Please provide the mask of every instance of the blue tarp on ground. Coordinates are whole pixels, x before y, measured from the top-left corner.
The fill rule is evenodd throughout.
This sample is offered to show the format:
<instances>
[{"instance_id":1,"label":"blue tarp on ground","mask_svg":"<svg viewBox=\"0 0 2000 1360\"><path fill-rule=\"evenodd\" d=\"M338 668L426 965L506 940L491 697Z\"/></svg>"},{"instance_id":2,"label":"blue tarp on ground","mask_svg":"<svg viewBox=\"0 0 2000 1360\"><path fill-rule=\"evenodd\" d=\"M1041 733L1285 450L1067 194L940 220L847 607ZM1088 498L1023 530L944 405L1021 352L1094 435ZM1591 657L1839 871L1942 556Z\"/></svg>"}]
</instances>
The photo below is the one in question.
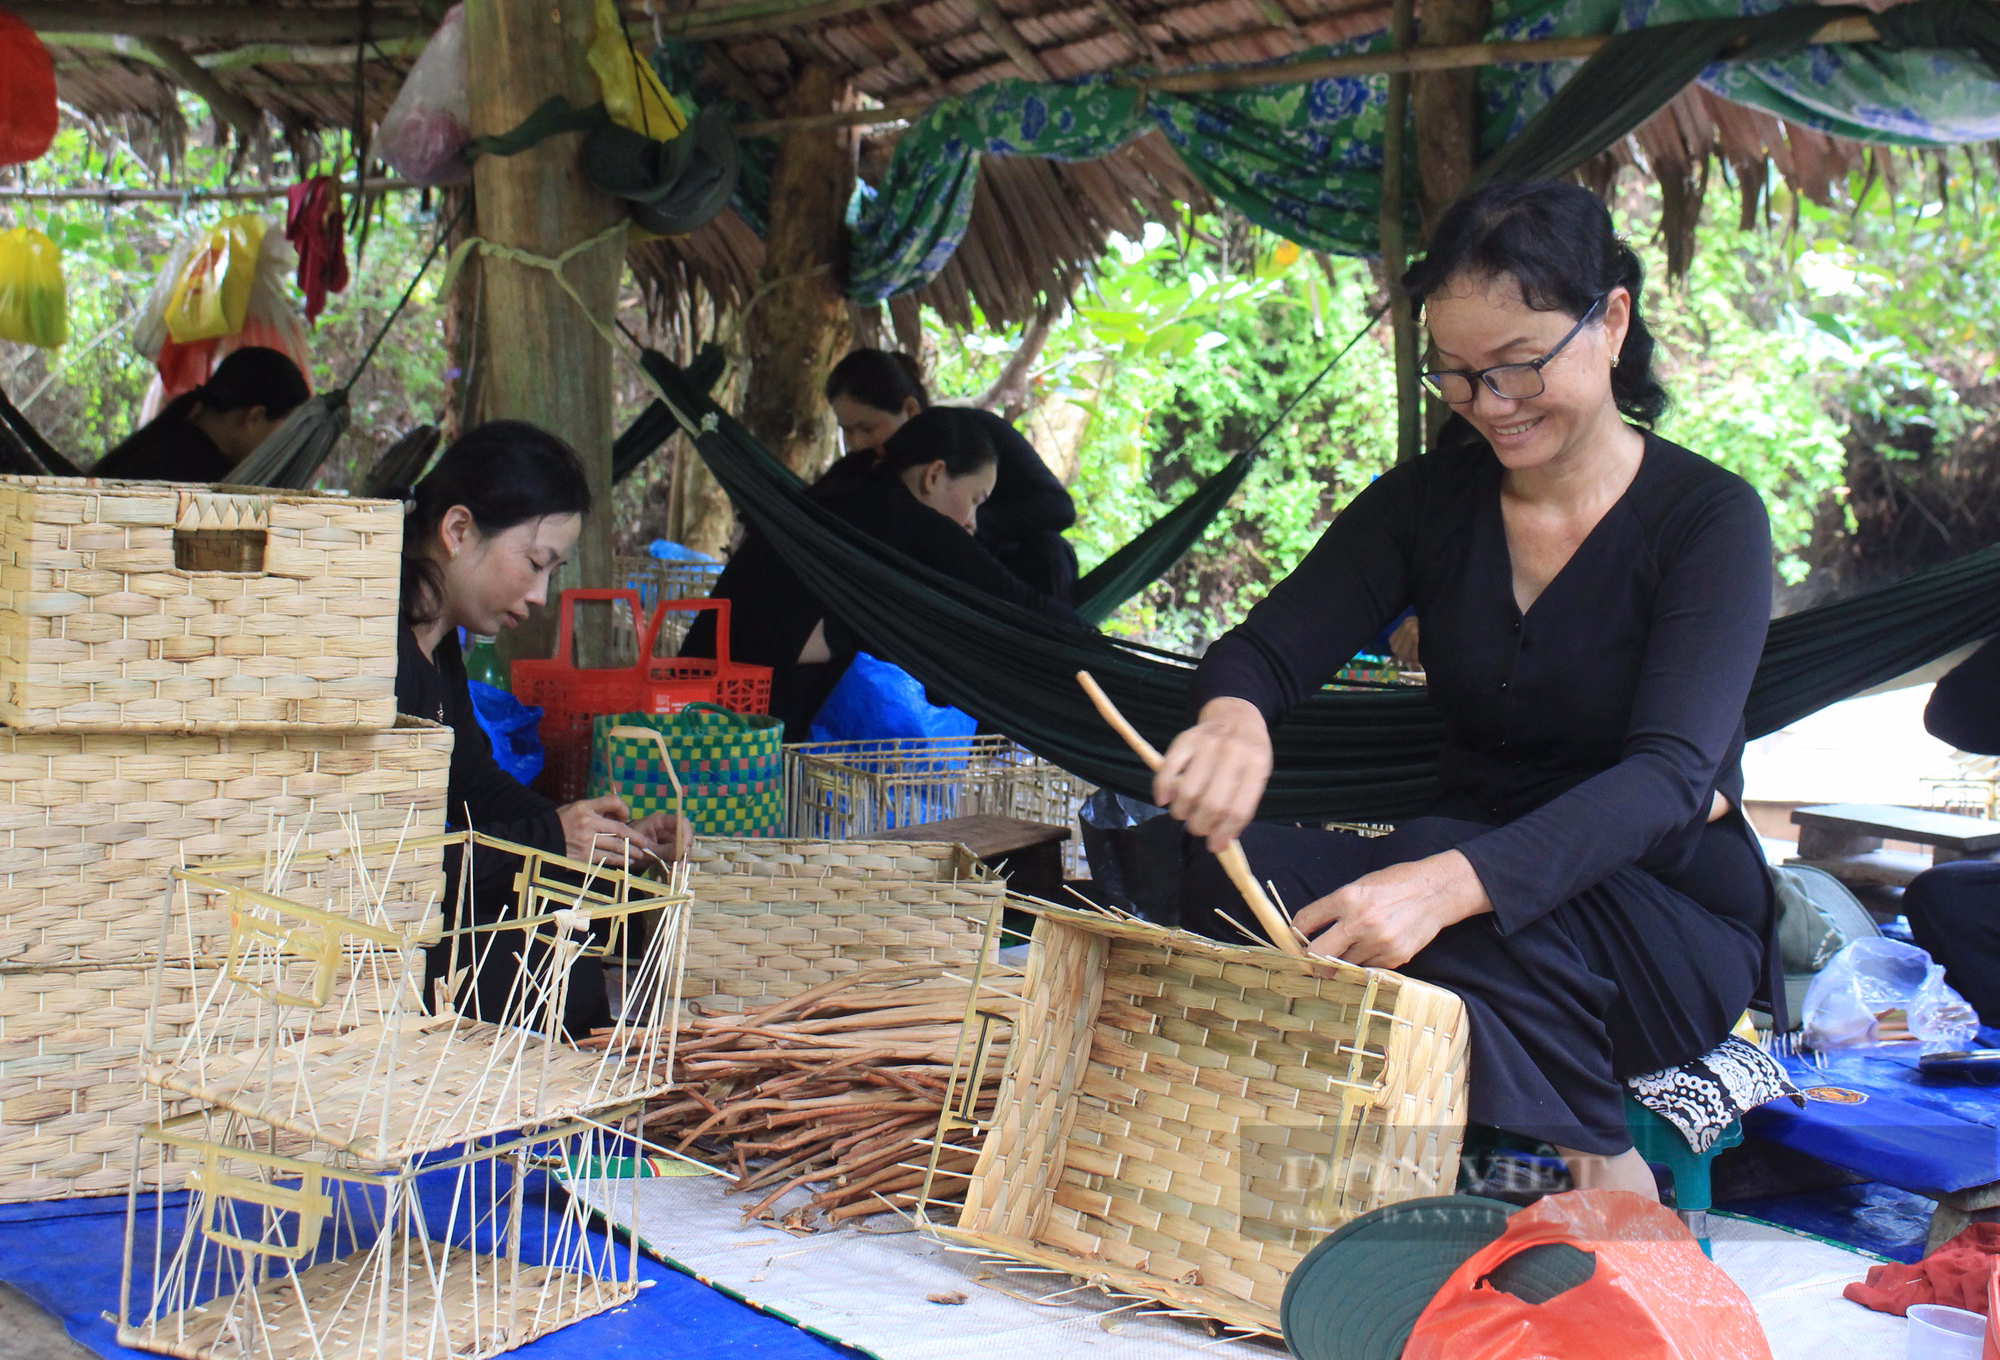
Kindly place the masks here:
<instances>
[{"instance_id":1,"label":"blue tarp on ground","mask_svg":"<svg viewBox=\"0 0 2000 1360\"><path fill-rule=\"evenodd\" d=\"M1745 1129L1758 1136L1903 1189L1933 1195L2000 1182L2000 1088L1926 1077L1919 1070L1916 1044L1900 1044L1827 1053L1817 1063L1801 1056L1784 1059L1794 1081L1812 1097L1804 1110L1778 1101L1745 1115ZM1981 1040L1991 1043L1994 1032L1986 1031Z\"/></svg>"},{"instance_id":2,"label":"blue tarp on ground","mask_svg":"<svg viewBox=\"0 0 2000 1360\"><path fill-rule=\"evenodd\" d=\"M616 1360L851 1360L860 1353L831 1345L780 1319L756 1311L663 1264L642 1255L638 1275L649 1283L632 1303L561 1330L515 1352L528 1360ZM118 1309L126 1201L121 1197L0 1206L0 1278L64 1321L72 1338L106 1357L139 1360L148 1355L116 1345L116 1325L103 1316ZM150 1214L142 1216L140 1241L151 1235Z\"/></svg>"}]
</instances>

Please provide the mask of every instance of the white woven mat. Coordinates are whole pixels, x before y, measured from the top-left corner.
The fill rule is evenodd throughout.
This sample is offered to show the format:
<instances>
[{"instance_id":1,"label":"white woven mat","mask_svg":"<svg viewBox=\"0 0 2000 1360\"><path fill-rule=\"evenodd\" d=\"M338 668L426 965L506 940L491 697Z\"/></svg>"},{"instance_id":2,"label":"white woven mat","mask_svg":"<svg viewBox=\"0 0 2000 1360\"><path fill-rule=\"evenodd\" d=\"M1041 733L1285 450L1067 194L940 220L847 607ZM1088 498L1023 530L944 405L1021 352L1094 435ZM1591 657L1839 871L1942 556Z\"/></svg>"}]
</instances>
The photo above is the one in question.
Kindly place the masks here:
<instances>
[{"instance_id":1,"label":"white woven mat","mask_svg":"<svg viewBox=\"0 0 2000 1360\"><path fill-rule=\"evenodd\" d=\"M1270 1360L1285 1353L1274 1343L1214 1338L1198 1323L1144 1314L1151 1305L1120 1307L1096 1291L1078 1291L1036 1302L1069 1288L1070 1280L1045 1273L1011 1273L911 1233L865 1233L852 1225L806 1237L741 1222L742 1197L725 1194L720 1178L700 1175L644 1180L637 1185L638 1222L630 1222L634 1188L629 1182L578 1181L571 1190L677 1266L764 1309L887 1360L1152 1360L1183 1356ZM1842 1286L1861 1277L1876 1258L1754 1221L1711 1217L1716 1260L1745 1290L1757 1308L1777 1360L1902 1360L1904 1322L1841 1299ZM929 1303L928 1294L964 1294L963 1305ZM895 1220L878 1215L869 1225L888 1228Z\"/></svg>"}]
</instances>

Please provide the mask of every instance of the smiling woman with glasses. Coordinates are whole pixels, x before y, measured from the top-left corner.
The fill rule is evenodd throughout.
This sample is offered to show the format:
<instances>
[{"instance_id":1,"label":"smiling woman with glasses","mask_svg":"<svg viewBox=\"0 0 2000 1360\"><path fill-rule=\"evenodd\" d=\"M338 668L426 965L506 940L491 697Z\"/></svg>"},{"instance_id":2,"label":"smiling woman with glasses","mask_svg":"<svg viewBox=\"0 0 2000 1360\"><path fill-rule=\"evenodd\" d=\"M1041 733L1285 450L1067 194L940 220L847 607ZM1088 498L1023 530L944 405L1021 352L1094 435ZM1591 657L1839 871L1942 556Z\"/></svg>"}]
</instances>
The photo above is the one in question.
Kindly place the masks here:
<instances>
[{"instance_id":1,"label":"smiling woman with glasses","mask_svg":"<svg viewBox=\"0 0 2000 1360\"><path fill-rule=\"evenodd\" d=\"M1740 812L1743 706L1765 637L1771 597L1770 531L1760 498L1741 478L1651 432L1667 401L1651 370L1653 340L1640 314L1641 267L1597 197L1578 186L1546 182L1488 185L1450 207L1405 283L1431 334L1425 383L1454 410L1436 451L1386 472L1339 514L1308 558L1207 653L1193 681L1198 721L1171 744L1154 793L1192 832L1180 903L1183 925L1223 936L1232 890L1210 851L1239 836L1259 880L1272 882L1317 952L1426 979L1461 995L1471 1018L1469 1109L1473 1121L1556 1144L1579 1184L1657 1194L1625 1127L1622 1080L1699 1058L1720 1044L1756 994L1781 1007L1771 894L1760 850ZM1269 730L1407 607L1421 620L1420 652L1445 737L1429 813L1379 838L1251 822L1273 766Z\"/></svg>"}]
</instances>

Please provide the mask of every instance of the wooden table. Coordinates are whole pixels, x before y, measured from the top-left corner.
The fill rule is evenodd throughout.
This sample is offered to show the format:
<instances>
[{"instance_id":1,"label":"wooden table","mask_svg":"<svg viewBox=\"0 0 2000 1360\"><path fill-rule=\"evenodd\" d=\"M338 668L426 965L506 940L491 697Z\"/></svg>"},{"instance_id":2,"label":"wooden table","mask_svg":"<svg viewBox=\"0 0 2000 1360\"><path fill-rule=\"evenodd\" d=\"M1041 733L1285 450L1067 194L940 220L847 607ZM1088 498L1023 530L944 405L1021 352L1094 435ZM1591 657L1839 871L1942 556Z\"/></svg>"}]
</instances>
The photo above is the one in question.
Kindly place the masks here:
<instances>
[{"instance_id":1,"label":"wooden table","mask_svg":"<svg viewBox=\"0 0 2000 1360\"><path fill-rule=\"evenodd\" d=\"M1903 886L1925 869L1951 860L2000 858L2000 821L1891 805L1841 804L1797 808L1790 819L1800 828L1798 855L1787 862L1822 869L1850 886L1873 885ZM1885 839L1931 847L1929 854L1884 849Z\"/></svg>"},{"instance_id":2,"label":"wooden table","mask_svg":"<svg viewBox=\"0 0 2000 1360\"><path fill-rule=\"evenodd\" d=\"M1061 846L1071 837L1070 828L1003 816L982 814L914 825L890 831L871 833L872 839L918 842L949 842L963 845L977 858L1007 876L1011 890L1051 901L1061 901L1064 881Z\"/></svg>"}]
</instances>

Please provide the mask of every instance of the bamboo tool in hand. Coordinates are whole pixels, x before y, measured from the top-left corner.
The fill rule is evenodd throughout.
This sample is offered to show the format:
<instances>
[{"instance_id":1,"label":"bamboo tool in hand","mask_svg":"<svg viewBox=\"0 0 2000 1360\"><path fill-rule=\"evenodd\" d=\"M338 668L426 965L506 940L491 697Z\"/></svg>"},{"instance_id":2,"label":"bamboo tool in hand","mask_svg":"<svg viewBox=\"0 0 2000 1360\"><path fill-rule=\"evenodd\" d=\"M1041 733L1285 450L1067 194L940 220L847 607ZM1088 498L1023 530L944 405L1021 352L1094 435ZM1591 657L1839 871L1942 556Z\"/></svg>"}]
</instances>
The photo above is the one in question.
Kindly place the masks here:
<instances>
[{"instance_id":1,"label":"bamboo tool in hand","mask_svg":"<svg viewBox=\"0 0 2000 1360\"><path fill-rule=\"evenodd\" d=\"M1291 955L1303 957L1306 953L1295 929L1257 882L1239 842L1232 840L1216 857L1255 915L1259 924L1276 947ZM1124 717L1088 671L1079 671L1076 678L1101 715L1151 770L1157 772L1163 764L1163 757Z\"/></svg>"},{"instance_id":2,"label":"bamboo tool in hand","mask_svg":"<svg viewBox=\"0 0 2000 1360\"><path fill-rule=\"evenodd\" d=\"M692 829L686 816L685 796L664 737L657 729L626 725L609 728L605 736L633 739L651 739L658 747L660 759L674 793L676 824L676 841L673 854L676 860L685 857L692 845ZM607 754L607 771L614 789L618 782L616 772L610 768L613 763ZM655 853L652 858L661 859Z\"/></svg>"}]
</instances>

